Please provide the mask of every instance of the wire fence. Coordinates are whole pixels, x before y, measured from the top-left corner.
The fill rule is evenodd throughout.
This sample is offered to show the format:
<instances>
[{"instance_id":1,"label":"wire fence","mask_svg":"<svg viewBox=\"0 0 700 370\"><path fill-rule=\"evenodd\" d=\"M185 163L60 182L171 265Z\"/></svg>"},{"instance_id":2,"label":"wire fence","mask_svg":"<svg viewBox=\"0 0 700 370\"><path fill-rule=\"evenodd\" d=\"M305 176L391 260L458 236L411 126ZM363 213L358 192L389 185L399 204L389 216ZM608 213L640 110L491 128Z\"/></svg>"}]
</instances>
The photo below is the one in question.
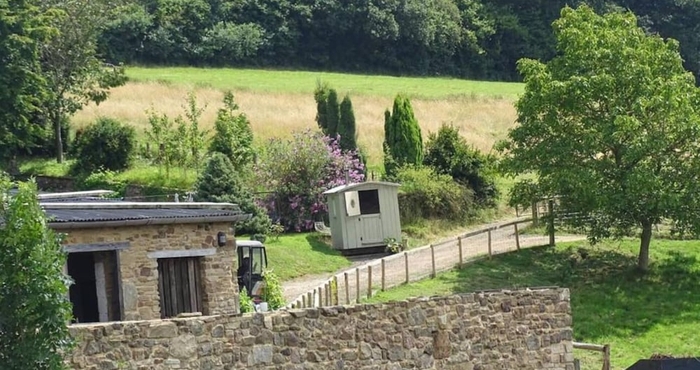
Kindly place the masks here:
<instances>
[{"instance_id":1,"label":"wire fence","mask_svg":"<svg viewBox=\"0 0 700 370\"><path fill-rule=\"evenodd\" d=\"M475 259L518 250L522 248L545 245L554 243L554 235L526 234L521 231L533 223L532 217L495 225L467 233L419 248L394 254L337 274L288 303L288 308L319 307L360 302L363 298L370 297L378 291L384 290L428 277L433 277L438 273L446 271Z\"/></svg>"}]
</instances>

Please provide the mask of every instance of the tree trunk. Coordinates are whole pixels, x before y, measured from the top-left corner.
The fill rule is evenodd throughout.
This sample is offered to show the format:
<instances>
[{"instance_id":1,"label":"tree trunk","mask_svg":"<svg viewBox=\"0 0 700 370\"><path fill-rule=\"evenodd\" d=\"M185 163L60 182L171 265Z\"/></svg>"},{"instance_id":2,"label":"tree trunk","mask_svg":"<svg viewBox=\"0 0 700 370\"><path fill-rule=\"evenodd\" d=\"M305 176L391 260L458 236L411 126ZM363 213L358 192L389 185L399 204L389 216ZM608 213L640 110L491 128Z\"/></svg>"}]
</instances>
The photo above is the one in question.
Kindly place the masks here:
<instances>
[{"instance_id":1,"label":"tree trunk","mask_svg":"<svg viewBox=\"0 0 700 370\"><path fill-rule=\"evenodd\" d=\"M57 163L63 163L64 157L62 141L62 137L61 132L62 134L61 115L56 113L53 118L53 122L55 139L56 153L56 157Z\"/></svg>"},{"instance_id":2,"label":"tree trunk","mask_svg":"<svg viewBox=\"0 0 700 370\"><path fill-rule=\"evenodd\" d=\"M652 233L652 222L646 221L642 223L642 232L640 250L638 260L638 268L642 271L647 271L649 266L649 250Z\"/></svg>"}]
</instances>

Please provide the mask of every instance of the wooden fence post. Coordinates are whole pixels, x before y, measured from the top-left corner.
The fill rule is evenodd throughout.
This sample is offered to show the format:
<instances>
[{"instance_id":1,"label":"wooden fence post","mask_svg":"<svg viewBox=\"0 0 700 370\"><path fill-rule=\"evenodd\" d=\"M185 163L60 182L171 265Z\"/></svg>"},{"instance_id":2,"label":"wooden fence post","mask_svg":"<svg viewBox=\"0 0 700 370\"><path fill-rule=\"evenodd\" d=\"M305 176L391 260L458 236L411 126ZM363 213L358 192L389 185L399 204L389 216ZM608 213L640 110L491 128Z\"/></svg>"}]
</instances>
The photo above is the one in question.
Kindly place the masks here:
<instances>
[{"instance_id":1,"label":"wooden fence post","mask_svg":"<svg viewBox=\"0 0 700 370\"><path fill-rule=\"evenodd\" d=\"M368 295L367 293L368 298L371 298L372 294L372 267L370 264L368 267Z\"/></svg>"},{"instance_id":2,"label":"wooden fence post","mask_svg":"<svg viewBox=\"0 0 700 370\"><path fill-rule=\"evenodd\" d=\"M318 293L319 306L317 307L323 307L323 287L319 286L317 289Z\"/></svg>"},{"instance_id":3,"label":"wooden fence post","mask_svg":"<svg viewBox=\"0 0 700 370\"><path fill-rule=\"evenodd\" d=\"M339 305L339 295L338 278L336 274L333 278L334 288L335 288L333 293L334 297L334 303L335 305Z\"/></svg>"},{"instance_id":4,"label":"wooden fence post","mask_svg":"<svg viewBox=\"0 0 700 370\"><path fill-rule=\"evenodd\" d=\"M518 225L516 222L514 225L514 230L516 245L517 250L520 250L520 245L519 236Z\"/></svg>"},{"instance_id":5,"label":"wooden fence post","mask_svg":"<svg viewBox=\"0 0 700 370\"><path fill-rule=\"evenodd\" d=\"M460 235L458 238L459 257L459 267L462 268L463 266L463 249L462 238Z\"/></svg>"},{"instance_id":6,"label":"wooden fence post","mask_svg":"<svg viewBox=\"0 0 700 370\"><path fill-rule=\"evenodd\" d=\"M311 292L307 292L307 298L308 306L306 306L311 308L315 306L315 302L312 299L312 294Z\"/></svg>"},{"instance_id":7,"label":"wooden fence post","mask_svg":"<svg viewBox=\"0 0 700 370\"><path fill-rule=\"evenodd\" d=\"M347 272L345 272L344 275L345 294L345 304L350 304L349 291L349 277Z\"/></svg>"},{"instance_id":8,"label":"wooden fence post","mask_svg":"<svg viewBox=\"0 0 700 370\"><path fill-rule=\"evenodd\" d=\"M360 304L360 285L359 268L356 268L356 303Z\"/></svg>"},{"instance_id":9,"label":"wooden fence post","mask_svg":"<svg viewBox=\"0 0 700 370\"><path fill-rule=\"evenodd\" d=\"M554 205L553 200L550 199L548 202L549 220L549 245L554 247L555 243L555 238L554 217L555 217L554 212Z\"/></svg>"},{"instance_id":10,"label":"wooden fence post","mask_svg":"<svg viewBox=\"0 0 700 370\"><path fill-rule=\"evenodd\" d=\"M603 369L601 370L609 370L611 369L610 360L610 348L609 344L605 344L607 345L604 345L603 357Z\"/></svg>"},{"instance_id":11,"label":"wooden fence post","mask_svg":"<svg viewBox=\"0 0 700 370\"><path fill-rule=\"evenodd\" d=\"M329 282L325 284L325 292L326 306L330 306L332 305L331 296L331 287L330 280Z\"/></svg>"},{"instance_id":12,"label":"wooden fence post","mask_svg":"<svg viewBox=\"0 0 700 370\"><path fill-rule=\"evenodd\" d=\"M385 279L385 260L383 257L381 260L381 289L383 292L386 288Z\"/></svg>"},{"instance_id":13,"label":"wooden fence post","mask_svg":"<svg viewBox=\"0 0 700 370\"><path fill-rule=\"evenodd\" d=\"M490 228L487 232L488 240L488 250L489 258L493 255L492 250L492 232Z\"/></svg>"},{"instance_id":14,"label":"wooden fence post","mask_svg":"<svg viewBox=\"0 0 700 370\"><path fill-rule=\"evenodd\" d=\"M538 202L535 200L533 200L531 204L532 217L532 221L534 226L537 227L539 223L538 220Z\"/></svg>"},{"instance_id":15,"label":"wooden fence post","mask_svg":"<svg viewBox=\"0 0 700 370\"><path fill-rule=\"evenodd\" d=\"M306 308L307 307L306 296L304 295L302 295L302 308Z\"/></svg>"},{"instance_id":16,"label":"wooden fence post","mask_svg":"<svg viewBox=\"0 0 700 370\"><path fill-rule=\"evenodd\" d=\"M434 278L436 277L436 273L435 256L434 245L430 243L431 259L432 269L431 273L431 277Z\"/></svg>"},{"instance_id":17,"label":"wooden fence post","mask_svg":"<svg viewBox=\"0 0 700 370\"><path fill-rule=\"evenodd\" d=\"M405 266L405 272L406 284L408 284L410 280L409 271L408 257L408 253L406 252L404 252Z\"/></svg>"}]
</instances>

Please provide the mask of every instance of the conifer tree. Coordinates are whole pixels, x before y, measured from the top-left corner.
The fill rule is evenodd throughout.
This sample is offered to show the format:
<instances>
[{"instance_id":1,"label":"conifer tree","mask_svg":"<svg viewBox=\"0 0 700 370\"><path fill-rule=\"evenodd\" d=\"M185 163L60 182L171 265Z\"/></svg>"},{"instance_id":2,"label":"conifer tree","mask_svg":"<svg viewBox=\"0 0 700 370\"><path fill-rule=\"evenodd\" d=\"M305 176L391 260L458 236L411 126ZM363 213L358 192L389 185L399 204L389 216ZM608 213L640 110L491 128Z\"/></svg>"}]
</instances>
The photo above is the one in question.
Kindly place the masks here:
<instances>
[{"instance_id":1,"label":"conifer tree","mask_svg":"<svg viewBox=\"0 0 700 370\"><path fill-rule=\"evenodd\" d=\"M422 163L423 159L423 146L421 132L419 125L414 115L412 107L408 98L402 95L398 95L394 101L393 110L391 113L387 110L385 113L385 141L384 145L385 163L385 170L390 177L397 166L408 165L418 165Z\"/></svg>"},{"instance_id":2,"label":"conifer tree","mask_svg":"<svg viewBox=\"0 0 700 370\"><path fill-rule=\"evenodd\" d=\"M326 105L326 120L327 124L325 134L331 138L335 138L338 133L338 128L340 116L339 105L337 91L334 89L330 89L328 95Z\"/></svg>"},{"instance_id":3,"label":"conifer tree","mask_svg":"<svg viewBox=\"0 0 700 370\"><path fill-rule=\"evenodd\" d=\"M329 92L329 88L328 84L317 81L317 85L314 94L314 98L316 102L317 106L317 110L316 121L319 127L323 133L327 135L328 124L326 110Z\"/></svg>"},{"instance_id":4,"label":"conifer tree","mask_svg":"<svg viewBox=\"0 0 700 370\"><path fill-rule=\"evenodd\" d=\"M340 118L337 131L340 136L340 140L339 144L342 150L352 151L357 149L357 141L356 124L352 102L349 96L346 95L340 105Z\"/></svg>"}]
</instances>

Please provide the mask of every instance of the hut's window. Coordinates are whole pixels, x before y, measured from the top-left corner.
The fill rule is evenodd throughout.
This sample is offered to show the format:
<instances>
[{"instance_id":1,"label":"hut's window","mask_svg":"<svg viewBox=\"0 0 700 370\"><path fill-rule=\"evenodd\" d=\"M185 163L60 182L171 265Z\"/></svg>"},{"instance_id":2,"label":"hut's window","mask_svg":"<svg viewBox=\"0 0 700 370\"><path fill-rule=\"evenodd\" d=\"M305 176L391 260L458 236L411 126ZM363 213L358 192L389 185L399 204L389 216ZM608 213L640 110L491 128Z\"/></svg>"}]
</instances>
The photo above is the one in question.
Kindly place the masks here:
<instances>
[{"instance_id":1,"label":"hut's window","mask_svg":"<svg viewBox=\"0 0 700 370\"><path fill-rule=\"evenodd\" d=\"M365 214L380 214L380 207L378 190L374 190L358 191L358 195L360 206L360 213L364 215Z\"/></svg>"}]
</instances>

